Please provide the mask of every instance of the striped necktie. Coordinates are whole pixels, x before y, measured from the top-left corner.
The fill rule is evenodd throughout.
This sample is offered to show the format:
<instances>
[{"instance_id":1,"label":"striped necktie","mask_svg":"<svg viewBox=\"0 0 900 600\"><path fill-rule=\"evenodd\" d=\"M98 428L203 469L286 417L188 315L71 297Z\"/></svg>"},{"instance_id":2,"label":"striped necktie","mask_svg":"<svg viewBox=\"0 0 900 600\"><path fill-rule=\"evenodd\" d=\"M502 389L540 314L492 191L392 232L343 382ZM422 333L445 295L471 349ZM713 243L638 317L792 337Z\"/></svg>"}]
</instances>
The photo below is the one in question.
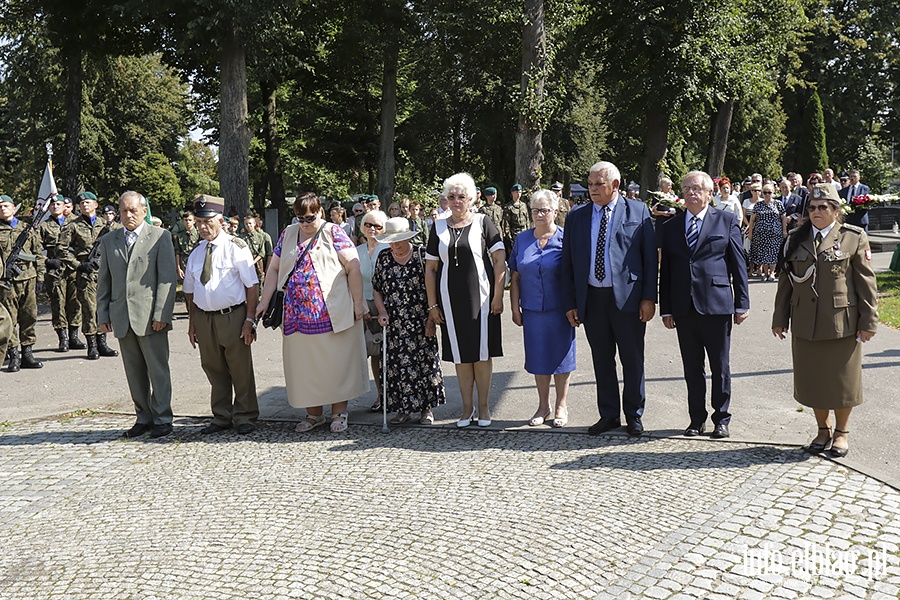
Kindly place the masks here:
<instances>
[{"instance_id":1,"label":"striped necktie","mask_svg":"<svg viewBox=\"0 0 900 600\"><path fill-rule=\"evenodd\" d=\"M692 252L694 250L699 237L699 233L698 222L699 220L697 216L692 216L689 228L687 234L687 241L688 245Z\"/></svg>"}]
</instances>

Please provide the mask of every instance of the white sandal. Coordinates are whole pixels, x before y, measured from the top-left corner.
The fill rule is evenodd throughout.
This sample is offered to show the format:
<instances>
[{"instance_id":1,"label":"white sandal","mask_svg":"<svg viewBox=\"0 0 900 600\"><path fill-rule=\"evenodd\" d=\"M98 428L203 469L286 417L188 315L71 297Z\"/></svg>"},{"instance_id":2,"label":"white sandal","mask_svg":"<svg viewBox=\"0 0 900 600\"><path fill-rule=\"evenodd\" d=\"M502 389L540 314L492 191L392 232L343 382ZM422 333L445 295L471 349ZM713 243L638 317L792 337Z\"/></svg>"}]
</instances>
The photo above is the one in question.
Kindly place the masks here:
<instances>
[{"instance_id":1,"label":"white sandal","mask_svg":"<svg viewBox=\"0 0 900 600\"><path fill-rule=\"evenodd\" d=\"M429 410L422 415L420 420L420 424L427 425L434 425L435 419L432 411Z\"/></svg>"},{"instance_id":2,"label":"white sandal","mask_svg":"<svg viewBox=\"0 0 900 600\"><path fill-rule=\"evenodd\" d=\"M346 431L348 428L348 413L340 413L332 416L330 430L333 433L338 433Z\"/></svg>"},{"instance_id":3,"label":"white sandal","mask_svg":"<svg viewBox=\"0 0 900 600\"><path fill-rule=\"evenodd\" d=\"M312 415L310 414L295 427L295 431L299 433L307 432L325 424L326 420L325 415Z\"/></svg>"}]
</instances>

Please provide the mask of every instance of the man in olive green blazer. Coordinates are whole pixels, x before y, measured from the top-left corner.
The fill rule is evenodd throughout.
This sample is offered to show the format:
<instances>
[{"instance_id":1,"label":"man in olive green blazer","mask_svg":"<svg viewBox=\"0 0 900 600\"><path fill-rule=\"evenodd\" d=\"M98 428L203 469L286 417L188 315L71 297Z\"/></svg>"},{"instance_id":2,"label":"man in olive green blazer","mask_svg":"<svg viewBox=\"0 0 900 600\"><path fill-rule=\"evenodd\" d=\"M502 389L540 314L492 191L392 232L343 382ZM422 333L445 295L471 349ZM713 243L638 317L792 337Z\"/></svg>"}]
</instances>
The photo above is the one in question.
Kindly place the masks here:
<instances>
[{"instance_id":1,"label":"man in olive green blazer","mask_svg":"<svg viewBox=\"0 0 900 600\"><path fill-rule=\"evenodd\" d=\"M177 273L173 243L169 232L146 222L147 202L141 194L129 191L119 198L120 216L124 228L112 231L101 238L101 256L97 295L97 320L103 333L113 332L119 343L126 375L137 415L136 424L122 436L131 439L149 431L152 437L162 437L171 433L173 416L171 406L172 386L168 360L169 356L168 333L172 325Z\"/></svg>"}]
</instances>

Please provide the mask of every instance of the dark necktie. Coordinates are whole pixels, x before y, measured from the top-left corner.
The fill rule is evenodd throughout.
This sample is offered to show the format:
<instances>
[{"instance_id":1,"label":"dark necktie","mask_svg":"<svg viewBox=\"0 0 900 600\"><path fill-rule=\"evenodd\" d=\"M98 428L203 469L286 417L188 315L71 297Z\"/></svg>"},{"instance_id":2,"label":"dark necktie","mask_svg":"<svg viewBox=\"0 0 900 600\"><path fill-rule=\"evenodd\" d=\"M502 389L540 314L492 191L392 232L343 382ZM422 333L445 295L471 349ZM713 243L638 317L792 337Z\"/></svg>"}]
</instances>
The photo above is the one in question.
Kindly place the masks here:
<instances>
[{"instance_id":1,"label":"dark necktie","mask_svg":"<svg viewBox=\"0 0 900 600\"><path fill-rule=\"evenodd\" d=\"M608 226L609 205L601 207L602 214L596 244L596 255L594 269L595 276L599 283L605 279L605 245Z\"/></svg>"},{"instance_id":2,"label":"dark necktie","mask_svg":"<svg viewBox=\"0 0 900 600\"><path fill-rule=\"evenodd\" d=\"M200 279L201 284L205 286L211 280L212 264L212 255L213 245L208 242Z\"/></svg>"},{"instance_id":3,"label":"dark necktie","mask_svg":"<svg viewBox=\"0 0 900 600\"><path fill-rule=\"evenodd\" d=\"M823 236L821 232L822 231L820 231L816 233L815 238L815 247L817 251L818 249L821 244L823 240Z\"/></svg>"},{"instance_id":4,"label":"dark necktie","mask_svg":"<svg viewBox=\"0 0 900 600\"><path fill-rule=\"evenodd\" d=\"M694 250L699 237L698 220L699 220L697 216L692 216L689 228L687 234L687 241L688 245L692 252Z\"/></svg>"}]
</instances>

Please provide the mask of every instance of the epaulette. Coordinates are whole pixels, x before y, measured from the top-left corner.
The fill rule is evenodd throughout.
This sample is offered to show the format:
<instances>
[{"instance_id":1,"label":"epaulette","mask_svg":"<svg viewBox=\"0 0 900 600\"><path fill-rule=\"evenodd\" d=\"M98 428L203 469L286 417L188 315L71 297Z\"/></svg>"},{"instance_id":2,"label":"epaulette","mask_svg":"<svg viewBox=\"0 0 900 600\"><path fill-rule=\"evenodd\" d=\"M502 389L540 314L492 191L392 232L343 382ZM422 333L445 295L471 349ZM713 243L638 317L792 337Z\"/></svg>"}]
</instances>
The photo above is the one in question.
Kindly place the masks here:
<instances>
[{"instance_id":1,"label":"epaulette","mask_svg":"<svg viewBox=\"0 0 900 600\"><path fill-rule=\"evenodd\" d=\"M864 229L858 226L846 223L842 223L840 228L852 231L858 234L864 233Z\"/></svg>"},{"instance_id":2,"label":"epaulette","mask_svg":"<svg viewBox=\"0 0 900 600\"><path fill-rule=\"evenodd\" d=\"M246 248L248 247L245 241L237 237L232 237L231 239L233 243L237 245L240 248Z\"/></svg>"}]
</instances>

